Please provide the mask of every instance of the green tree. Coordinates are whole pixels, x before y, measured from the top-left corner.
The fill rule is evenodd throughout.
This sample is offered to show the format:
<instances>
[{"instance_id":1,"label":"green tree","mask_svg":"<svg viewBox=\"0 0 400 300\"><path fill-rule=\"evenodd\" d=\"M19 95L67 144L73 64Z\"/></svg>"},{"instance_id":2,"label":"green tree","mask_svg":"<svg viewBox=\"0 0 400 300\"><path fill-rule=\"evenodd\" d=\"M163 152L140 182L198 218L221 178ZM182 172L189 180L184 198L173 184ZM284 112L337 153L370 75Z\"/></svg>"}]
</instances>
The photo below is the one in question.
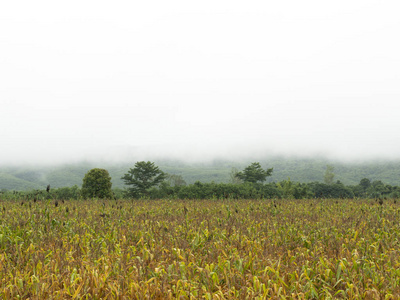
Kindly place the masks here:
<instances>
[{"instance_id":1,"label":"green tree","mask_svg":"<svg viewBox=\"0 0 400 300\"><path fill-rule=\"evenodd\" d=\"M327 184L318 182L312 182L314 183L309 183L308 185L314 195L314 197L321 198L353 198L354 194L351 189L347 187L342 184L335 183L331 184Z\"/></svg>"},{"instance_id":2,"label":"green tree","mask_svg":"<svg viewBox=\"0 0 400 300\"><path fill-rule=\"evenodd\" d=\"M232 168L230 174L230 183L234 184L238 184L242 183L242 180L241 179L237 177L237 175L239 172L237 168L233 167Z\"/></svg>"},{"instance_id":3,"label":"green tree","mask_svg":"<svg viewBox=\"0 0 400 300\"><path fill-rule=\"evenodd\" d=\"M166 174L166 179L167 183L171 186L186 186L186 182L181 175L173 174Z\"/></svg>"},{"instance_id":4,"label":"green tree","mask_svg":"<svg viewBox=\"0 0 400 300\"><path fill-rule=\"evenodd\" d=\"M332 165L328 165L327 164L326 169L324 176L324 183L329 185L332 184L333 184L333 182L335 175L333 172L334 171L334 167Z\"/></svg>"},{"instance_id":5,"label":"green tree","mask_svg":"<svg viewBox=\"0 0 400 300\"><path fill-rule=\"evenodd\" d=\"M294 197L295 188L295 184L291 181L289 177L288 178L287 180L284 180L279 183L277 183L277 187L280 192L281 192L283 197L287 199L293 199Z\"/></svg>"},{"instance_id":6,"label":"green tree","mask_svg":"<svg viewBox=\"0 0 400 300\"><path fill-rule=\"evenodd\" d=\"M125 183L127 185L132 186L127 189L127 195L131 197L139 197L144 195L148 195L148 190L152 187L156 186L160 183L166 178L166 174L162 171L152 162L141 161L136 163L133 169L132 168L121 178Z\"/></svg>"},{"instance_id":7,"label":"green tree","mask_svg":"<svg viewBox=\"0 0 400 300\"><path fill-rule=\"evenodd\" d=\"M288 179L280 182L276 184L276 185L278 189L281 193L284 198L289 199L297 199L306 198L311 195L309 195L308 187L306 184L302 184L297 182L292 182L290 178L288 176Z\"/></svg>"},{"instance_id":8,"label":"green tree","mask_svg":"<svg viewBox=\"0 0 400 300\"><path fill-rule=\"evenodd\" d=\"M363 189L364 193L371 185L371 183L369 179L365 178L364 178L360 180L359 186Z\"/></svg>"},{"instance_id":9,"label":"green tree","mask_svg":"<svg viewBox=\"0 0 400 300\"><path fill-rule=\"evenodd\" d=\"M85 174L83 181L81 193L84 198L88 198L95 197L104 199L105 198L113 198L111 178L107 170L103 169L95 168Z\"/></svg>"},{"instance_id":10,"label":"green tree","mask_svg":"<svg viewBox=\"0 0 400 300\"><path fill-rule=\"evenodd\" d=\"M241 172L236 173L236 177L245 182L257 183L258 182L264 182L268 176L271 176L273 171L273 168L272 168L265 170L261 167L260 163L256 162L253 163L247 167Z\"/></svg>"}]
</instances>

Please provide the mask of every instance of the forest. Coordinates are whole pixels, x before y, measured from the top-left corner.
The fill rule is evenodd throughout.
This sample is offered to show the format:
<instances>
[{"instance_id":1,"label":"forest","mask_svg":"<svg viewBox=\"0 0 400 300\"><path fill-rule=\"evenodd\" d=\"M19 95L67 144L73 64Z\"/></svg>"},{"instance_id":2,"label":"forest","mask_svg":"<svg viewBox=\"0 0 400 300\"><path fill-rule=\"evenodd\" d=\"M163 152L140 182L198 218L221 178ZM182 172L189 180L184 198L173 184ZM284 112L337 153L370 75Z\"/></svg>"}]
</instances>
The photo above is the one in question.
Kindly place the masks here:
<instances>
[{"instance_id":1,"label":"forest","mask_svg":"<svg viewBox=\"0 0 400 300\"><path fill-rule=\"evenodd\" d=\"M242 161L216 160L205 162L187 162L183 160L153 160L164 172L182 176L187 184L192 184L198 181L205 183L213 182L218 183L230 183L232 167L240 170L253 161L258 161L263 166L274 169L272 175L266 179L266 183L279 182L289 178L293 181L303 183L322 182L326 166L331 164L335 169L335 179L346 185L357 185L363 177L375 181L380 181L390 185L400 185L400 160L390 161L391 160L376 161L350 162L334 161L322 158L265 157L267 158L250 158ZM84 162L64 164L44 165L39 163L30 165L23 164L19 165L0 165L0 190L23 191L34 189L41 189L49 184L54 188L69 187L76 185L81 186L84 175L92 168L103 168L108 170L112 178L113 188L125 188L124 184L121 178L128 168L132 166L136 161L123 163L91 162Z\"/></svg>"},{"instance_id":2,"label":"forest","mask_svg":"<svg viewBox=\"0 0 400 300\"><path fill-rule=\"evenodd\" d=\"M400 198L400 188L397 183L400 176L400 162L377 162L357 164L341 163L315 159L285 159L274 158L267 161L261 161L259 166L266 166L272 169L269 175L262 181L251 182L235 178L235 174L249 162L214 161L209 163L187 163L180 161L162 161L156 163L166 176L155 186L148 188L146 192L136 196L136 198L161 199L259 199L265 198L274 199L345 198ZM82 180L87 172L96 165L92 163L82 163L53 167L14 167L2 168L0 174L0 190L2 198L20 198L24 196L26 200L37 198L80 199L82 195ZM105 169L109 172L112 189L112 198L121 199L134 197L127 192L127 188L122 179L123 175L131 165L105 165ZM46 185L52 186L50 193L44 193Z\"/></svg>"}]
</instances>

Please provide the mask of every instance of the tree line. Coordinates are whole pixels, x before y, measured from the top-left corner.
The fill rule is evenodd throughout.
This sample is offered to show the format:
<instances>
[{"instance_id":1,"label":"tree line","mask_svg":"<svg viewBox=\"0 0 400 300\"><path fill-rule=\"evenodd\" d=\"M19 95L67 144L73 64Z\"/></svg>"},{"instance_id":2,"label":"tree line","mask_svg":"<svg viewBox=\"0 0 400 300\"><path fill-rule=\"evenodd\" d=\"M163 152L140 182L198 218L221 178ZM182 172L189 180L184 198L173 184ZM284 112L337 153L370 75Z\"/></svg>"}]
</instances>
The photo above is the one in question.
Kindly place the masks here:
<instances>
[{"instance_id":1,"label":"tree line","mask_svg":"<svg viewBox=\"0 0 400 300\"><path fill-rule=\"evenodd\" d=\"M371 182L368 178L363 178L358 185L345 185L339 181L334 181L334 168L328 164L324 176L324 182L298 183L288 179L275 183L265 183L267 177L272 176L273 168L263 169L259 162L252 163L241 171L232 168L230 183L203 183L199 181L188 185L180 174L168 174L159 169L153 162L139 161L121 178L126 185L126 189L112 189L111 178L107 170L96 168L92 169L86 173L83 179L82 187L75 186L52 189L48 186L46 191L16 192L2 191L1 198L19 198L24 197L29 200L53 198L62 199L86 199L90 198L111 199L129 199L134 198L159 199L163 198L176 199L244 199L277 198L294 199L317 198L400 198L400 187L384 184L381 180Z\"/></svg>"}]
</instances>

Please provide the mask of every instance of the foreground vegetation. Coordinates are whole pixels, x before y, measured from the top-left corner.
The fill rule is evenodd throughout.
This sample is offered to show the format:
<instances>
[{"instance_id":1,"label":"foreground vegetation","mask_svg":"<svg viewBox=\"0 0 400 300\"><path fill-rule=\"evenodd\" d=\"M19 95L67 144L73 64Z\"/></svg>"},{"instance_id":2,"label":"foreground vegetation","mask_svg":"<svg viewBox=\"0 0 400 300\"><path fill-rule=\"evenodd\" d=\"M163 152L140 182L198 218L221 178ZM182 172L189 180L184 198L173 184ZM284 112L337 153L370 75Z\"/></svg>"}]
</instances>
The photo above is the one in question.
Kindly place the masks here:
<instances>
[{"instance_id":1,"label":"foreground vegetation","mask_svg":"<svg viewBox=\"0 0 400 300\"><path fill-rule=\"evenodd\" d=\"M237 299L291 298L296 299L392 299L400 297L400 258L399 251L400 229L400 205L393 200L313 200L140 200L132 201L98 200L76 201L34 200L0 201L0 299Z\"/></svg>"}]
</instances>

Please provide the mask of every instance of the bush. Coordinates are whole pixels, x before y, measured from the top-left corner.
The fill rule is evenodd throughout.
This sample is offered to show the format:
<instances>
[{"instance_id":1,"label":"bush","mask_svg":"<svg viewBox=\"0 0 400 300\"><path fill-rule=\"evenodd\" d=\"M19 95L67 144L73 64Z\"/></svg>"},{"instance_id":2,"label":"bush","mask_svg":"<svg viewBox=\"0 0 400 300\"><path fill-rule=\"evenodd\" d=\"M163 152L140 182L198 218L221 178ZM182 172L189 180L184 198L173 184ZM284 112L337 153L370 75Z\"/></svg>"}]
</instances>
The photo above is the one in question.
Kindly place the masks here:
<instances>
[{"instance_id":1,"label":"bush","mask_svg":"<svg viewBox=\"0 0 400 300\"><path fill-rule=\"evenodd\" d=\"M80 191L78 186L76 185L75 185L71 187L65 187L54 189L50 192L53 194L59 199L75 199L75 200L79 199L80 195Z\"/></svg>"},{"instance_id":2,"label":"bush","mask_svg":"<svg viewBox=\"0 0 400 300\"><path fill-rule=\"evenodd\" d=\"M354 198L354 194L352 190L348 187L347 187L340 183L331 184L327 184L315 182L310 184L309 185L313 193L314 197L319 198Z\"/></svg>"}]
</instances>

